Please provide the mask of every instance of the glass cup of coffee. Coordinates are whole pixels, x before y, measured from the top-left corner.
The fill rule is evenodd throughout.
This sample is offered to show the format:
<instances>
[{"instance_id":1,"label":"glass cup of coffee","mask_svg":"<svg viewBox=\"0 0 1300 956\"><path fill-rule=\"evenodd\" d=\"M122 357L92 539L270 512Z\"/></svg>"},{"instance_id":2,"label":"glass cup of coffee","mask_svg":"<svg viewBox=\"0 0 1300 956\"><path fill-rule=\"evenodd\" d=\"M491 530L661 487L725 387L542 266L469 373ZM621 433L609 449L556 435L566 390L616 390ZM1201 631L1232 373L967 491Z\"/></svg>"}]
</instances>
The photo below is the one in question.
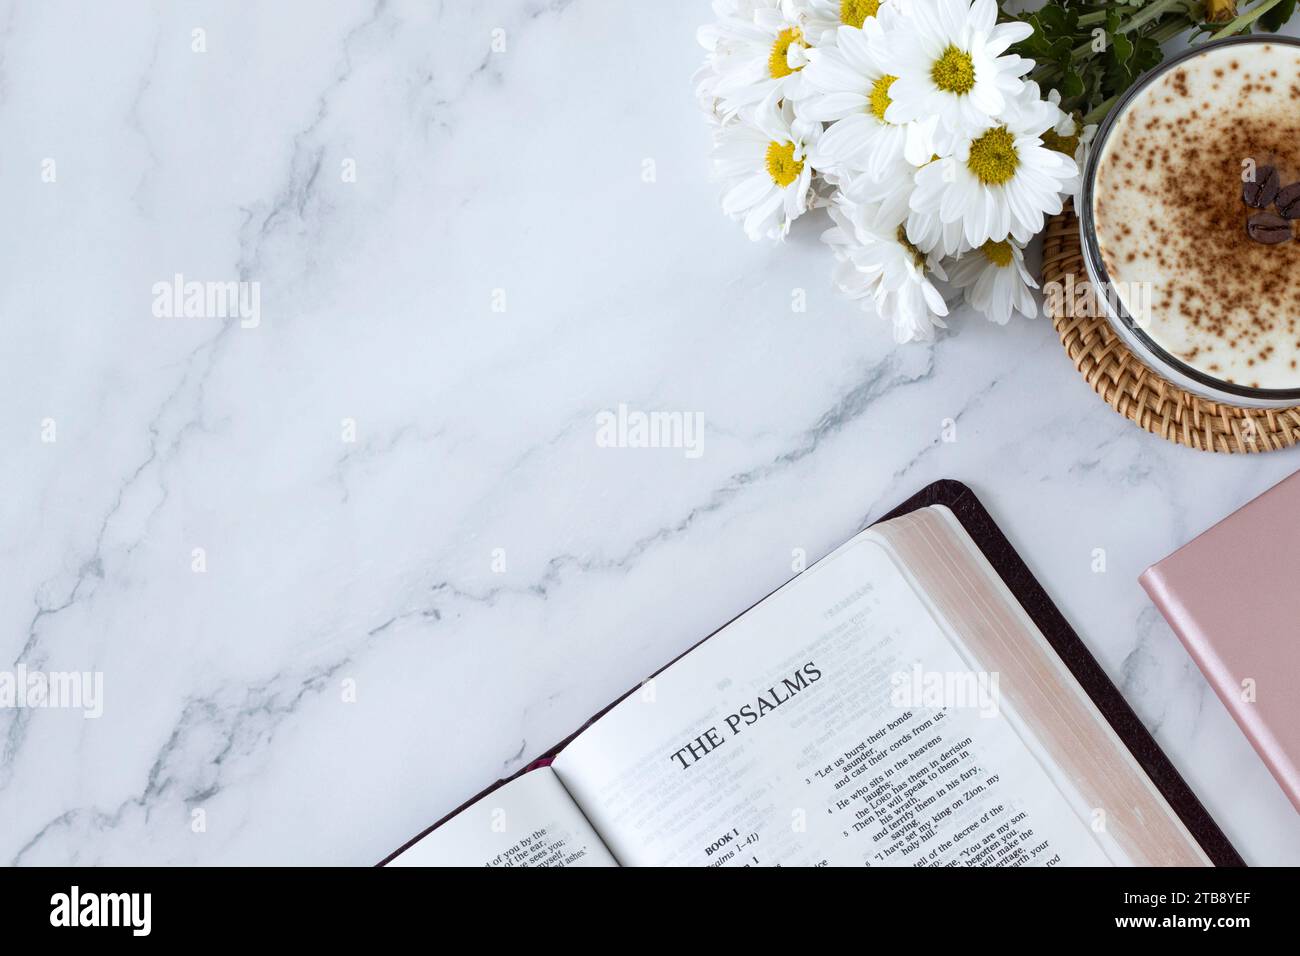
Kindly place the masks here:
<instances>
[{"instance_id":1,"label":"glass cup of coffee","mask_svg":"<svg viewBox=\"0 0 1300 956\"><path fill-rule=\"evenodd\" d=\"M1256 407L1300 405L1300 40L1269 35L1242 37L1202 44L1169 59L1143 76L1119 101L1099 127L1086 168L1079 213L1084 259L1093 298L1121 339L1151 370L1187 390L1223 404Z\"/></svg>"}]
</instances>

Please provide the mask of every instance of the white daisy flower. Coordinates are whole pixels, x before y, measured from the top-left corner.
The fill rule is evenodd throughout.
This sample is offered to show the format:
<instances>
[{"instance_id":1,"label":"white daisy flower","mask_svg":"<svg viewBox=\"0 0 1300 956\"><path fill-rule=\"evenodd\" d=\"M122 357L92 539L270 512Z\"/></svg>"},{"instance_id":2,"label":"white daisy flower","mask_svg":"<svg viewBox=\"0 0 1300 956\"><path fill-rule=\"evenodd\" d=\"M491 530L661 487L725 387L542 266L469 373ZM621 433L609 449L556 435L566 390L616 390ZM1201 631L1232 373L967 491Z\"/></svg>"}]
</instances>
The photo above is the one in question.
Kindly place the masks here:
<instances>
[{"instance_id":1,"label":"white daisy flower","mask_svg":"<svg viewBox=\"0 0 1300 956\"><path fill-rule=\"evenodd\" d=\"M1031 25L1021 22L997 23L998 4L993 0L913 0L906 23L891 39L886 69L899 78L890 89L891 103L886 116L892 122L901 123L938 115L945 127L955 133L982 124L1003 111L1008 99L1018 94L1023 86L1021 78L1033 65L1033 61L1004 53L1013 44L1033 34Z\"/></svg>"},{"instance_id":2,"label":"white daisy flower","mask_svg":"<svg viewBox=\"0 0 1300 956\"><path fill-rule=\"evenodd\" d=\"M1076 174L1063 184L1062 191L1072 199L1076 212L1080 207L1080 196L1082 189L1082 176L1092 142L1098 127L1094 124L1081 127L1075 116L1060 109L1061 96L1058 90L1052 89L1047 96L1047 101L1055 110L1056 119L1052 127L1045 132L1042 137L1044 146L1073 157L1077 168ZM1037 93L1037 84L1029 83L1027 87L1032 86Z\"/></svg>"},{"instance_id":3,"label":"white daisy flower","mask_svg":"<svg viewBox=\"0 0 1300 956\"><path fill-rule=\"evenodd\" d=\"M944 256L955 256L969 248L963 238L963 225L960 219L946 224L941 221L937 212L929 213L920 213L911 209L906 217L906 229L909 240L927 254L934 253Z\"/></svg>"},{"instance_id":4,"label":"white daisy flower","mask_svg":"<svg viewBox=\"0 0 1300 956\"><path fill-rule=\"evenodd\" d=\"M1014 310L1032 319L1037 313L1037 304L1031 289L1039 288L1024 266L1022 246L1008 240L994 241L990 240L977 249L968 252L953 263L949 271L951 282L955 287L963 289L965 302L992 321L1002 325L1007 324Z\"/></svg>"},{"instance_id":5,"label":"white daisy flower","mask_svg":"<svg viewBox=\"0 0 1300 956\"><path fill-rule=\"evenodd\" d=\"M728 182L722 198L722 210L732 218L743 220L746 233L752 240L785 238L792 222L806 211L813 196L811 163L807 162L807 150L820 133L821 125L795 118L793 103L773 93L752 113L752 122L745 118L716 130L713 158L715 176Z\"/></svg>"},{"instance_id":6,"label":"white daisy flower","mask_svg":"<svg viewBox=\"0 0 1300 956\"><path fill-rule=\"evenodd\" d=\"M836 30L842 26L860 28L870 19L876 17L881 9L893 5L892 0L793 0L797 18L802 30L815 48L834 42Z\"/></svg>"},{"instance_id":7,"label":"white daisy flower","mask_svg":"<svg viewBox=\"0 0 1300 956\"><path fill-rule=\"evenodd\" d=\"M842 194L851 201L876 207L875 220L881 226L905 225L908 240L926 255L933 253L943 256L954 256L968 248L963 239L961 221L943 224L937 214L922 214L910 209L910 199L915 187L915 178L919 167L900 157L890 164L884 176L878 181L863 173L840 178L839 186ZM929 162L938 161L930 157Z\"/></svg>"},{"instance_id":8,"label":"white daisy flower","mask_svg":"<svg viewBox=\"0 0 1300 956\"><path fill-rule=\"evenodd\" d=\"M1045 215L1060 213L1062 188L1078 171L1072 158L1043 146L1041 136L1054 124L1056 108L1044 101L1022 97L998 120L990 120L957 138L952 155L921 168L916 175L916 187L909 204L914 212L937 216L944 225L960 221L964 240L972 249L991 239L1000 240L1010 235L1023 244L1043 228Z\"/></svg>"},{"instance_id":9,"label":"white daisy flower","mask_svg":"<svg viewBox=\"0 0 1300 956\"><path fill-rule=\"evenodd\" d=\"M716 18L715 22L705 24L697 29L697 41L708 53L705 61L692 77L698 103L710 122L716 125L733 117L727 115L715 92L719 76L716 62L719 55L728 52L732 43L732 35L725 30L724 25L728 20L752 21L756 5L763 0L713 0L712 7Z\"/></svg>"},{"instance_id":10,"label":"white daisy flower","mask_svg":"<svg viewBox=\"0 0 1300 956\"><path fill-rule=\"evenodd\" d=\"M914 177L917 168L901 156L890 164L882 177L878 180L865 173L848 174L838 178L838 184L841 194L852 203L873 208L873 219L880 228L894 227L908 220L910 213L909 200L914 187Z\"/></svg>"},{"instance_id":11,"label":"white daisy flower","mask_svg":"<svg viewBox=\"0 0 1300 956\"><path fill-rule=\"evenodd\" d=\"M892 26L899 18L890 7L880 7L878 15L867 20L862 28L844 26L835 31L836 45L808 50L809 65L803 73L803 95L798 104L800 114L830 124L811 159L816 168L840 173L864 171L879 181L901 155L915 167L931 159L938 116L901 124L888 121L885 116L891 102L890 91L898 77L888 74L880 65L885 56Z\"/></svg>"},{"instance_id":12,"label":"white daisy flower","mask_svg":"<svg viewBox=\"0 0 1300 956\"><path fill-rule=\"evenodd\" d=\"M828 209L835 225L823 234L823 239L831 248L839 261L834 276L836 284L844 294L859 301L864 309L892 320L895 340L900 343L933 339L937 328L947 327L943 319L948 311L944 298L930 280L932 274L941 280L947 278L935 257L928 258L909 242L901 225L889 229L879 227L876 209L841 198Z\"/></svg>"},{"instance_id":13,"label":"white daisy flower","mask_svg":"<svg viewBox=\"0 0 1300 956\"><path fill-rule=\"evenodd\" d=\"M692 75L692 82L698 104L710 123L716 125L722 122L724 117L714 92L717 76L711 62L707 61Z\"/></svg>"},{"instance_id":14,"label":"white daisy flower","mask_svg":"<svg viewBox=\"0 0 1300 956\"><path fill-rule=\"evenodd\" d=\"M798 24L791 0L751 0L738 9L742 14L747 7L753 7L751 16L724 16L716 26L716 36L711 31L701 36L701 43L713 45L712 66L717 75L710 92L719 102L724 117L761 102L770 96L793 97L799 93L799 75L807 63L805 54L809 44Z\"/></svg>"},{"instance_id":15,"label":"white daisy flower","mask_svg":"<svg viewBox=\"0 0 1300 956\"><path fill-rule=\"evenodd\" d=\"M754 12L759 6L768 5L767 0L712 0L711 5L716 20L720 21L730 18L737 18L745 20L752 19ZM699 28L697 35L702 45L711 52L714 48L714 43L709 42L707 38L712 34L716 39L717 29L717 23L705 25Z\"/></svg>"}]
</instances>

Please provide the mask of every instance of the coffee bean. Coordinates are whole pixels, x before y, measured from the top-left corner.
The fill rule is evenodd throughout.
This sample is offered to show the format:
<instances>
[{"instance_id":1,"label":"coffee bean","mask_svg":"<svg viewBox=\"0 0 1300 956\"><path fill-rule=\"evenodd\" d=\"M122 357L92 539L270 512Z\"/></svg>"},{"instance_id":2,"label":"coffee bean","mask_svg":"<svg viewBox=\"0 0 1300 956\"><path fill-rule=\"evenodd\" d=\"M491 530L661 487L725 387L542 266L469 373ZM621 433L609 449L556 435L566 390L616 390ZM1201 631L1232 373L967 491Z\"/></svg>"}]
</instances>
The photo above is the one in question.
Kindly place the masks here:
<instances>
[{"instance_id":1,"label":"coffee bean","mask_svg":"<svg viewBox=\"0 0 1300 956\"><path fill-rule=\"evenodd\" d=\"M1254 215L1247 221L1247 232L1250 238L1257 242L1267 244L1275 244L1288 241L1292 238L1292 230L1290 221L1272 213L1262 212Z\"/></svg>"},{"instance_id":2,"label":"coffee bean","mask_svg":"<svg viewBox=\"0 0 1300 956\"><path fill-rule=\"evenodd\" d=\"M1278 193L1276 199L1276 209L1285 219L1295 219L1300 218L1300 181L1281 189Z\"/></svg>"},{"instance_id":3,"label":"coffee bean","mask_svg":"<svg viewBox=\"0 0 1300 956\"><path fill-rule=\"evenodd\" d=\"M1253 180L1243 183L1242 192L1243 201L1250 206L1261 209L1265 208L1273 202L1278 193L1280 184L1280 178L1276 169L1271 166L1260 166L1255 170Z\"/></svg>"}]
</instances>

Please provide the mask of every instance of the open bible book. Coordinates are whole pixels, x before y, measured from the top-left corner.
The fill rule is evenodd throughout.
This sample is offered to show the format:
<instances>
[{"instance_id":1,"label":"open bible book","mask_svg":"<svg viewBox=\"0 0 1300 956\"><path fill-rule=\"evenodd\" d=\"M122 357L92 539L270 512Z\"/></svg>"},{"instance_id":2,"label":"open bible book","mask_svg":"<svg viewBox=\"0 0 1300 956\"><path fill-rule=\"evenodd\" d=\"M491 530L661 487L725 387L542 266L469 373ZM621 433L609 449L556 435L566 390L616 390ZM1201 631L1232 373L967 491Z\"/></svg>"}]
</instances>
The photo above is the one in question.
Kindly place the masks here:
<instances>
[{"instance_id":1,"label":"open bible book","mask_svg":"<svg viewBox=\"0 0 1300 956\"><path fill-rule=\"evenodd\" d=\"M923 505L866 529L648 680L526 771L487 792L389 857L388 865L559 866L704 865L1035 866L1240 864L1239 858L963 485L941 481L912 502ZM1052 635L1051 641L957 517L962 512Z\"/></svg>"}]
</instances>

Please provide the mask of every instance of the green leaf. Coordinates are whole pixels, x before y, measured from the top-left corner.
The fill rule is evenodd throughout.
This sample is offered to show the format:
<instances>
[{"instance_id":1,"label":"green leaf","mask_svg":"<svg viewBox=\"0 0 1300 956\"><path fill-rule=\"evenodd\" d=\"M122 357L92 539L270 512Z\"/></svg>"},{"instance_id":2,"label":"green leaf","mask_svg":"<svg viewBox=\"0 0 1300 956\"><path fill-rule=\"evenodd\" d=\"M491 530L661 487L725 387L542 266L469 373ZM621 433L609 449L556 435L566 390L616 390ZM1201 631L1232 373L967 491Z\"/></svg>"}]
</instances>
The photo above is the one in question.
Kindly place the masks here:
<instances>
[{"instance_id":1,"label":"green leaf","mask_svg":"<svg viewBox=\"0 0 1300 956\"><path fill-rule=\"evenodd\" d=\"M1035 14L1045 32L1052 34L1058 34L1065 31L1065 9L1059 5L1048 3Z\"/></svg>"},{"instance_id":2,"label":"green leaf","mask_svg":"<svg viewBox=\"0 0 1300 956\"><path fill-rule=\"evenodd\" d=\"M1068 37L1062 37L1052 42L1044 58L1059 61L1068 61L1073 49L1073 41Z\"/></svg>"},{"instance_id":3,"label":"green leaf","mask_svg":"<svg viewBox=\"0 0 1300 956\"><path fill-rule=\"evenodd\" d=\"M1137 52L1133 63L1131 64L1135 74L1141 74L1159 64L1165 57L1159 43L1149 37L1140 37L1137 42Z\"/></svg>"},{"instance_id":4,"label":"green leaf","mask_svg":"<svg viewBox=\"0 0 1300 956\"><path fill-rule=\"evenodd\" d=\"M1084 82L1078 71L1070 67L1066 72L1058 88L1064 101L1083 95L1085 89Z\"/></svg>"},{"instance_id":5,"label":"green leaf","mask_svg":"<svg viewBox=\"0 0 1300 956\"><path fill-rule=\"evenodd\" d=\"M1136 49L1134 44L1125 34L1114 34L1110 39L1110 47L1113 57L1118 64L1128 65Z\"/></svg>"},{"instance_id":6,"label":"green leaf","mask_svg":"<svg viewBox=\"0 0 1300 956\"><path fill-rule=\"evenodd\" d=\"M1285 0L1263 14L1258 22L1262 28L1274 33L1287 23L1294 14L1297 6L1297 0Z\"/></svg>"}]
</instances>

